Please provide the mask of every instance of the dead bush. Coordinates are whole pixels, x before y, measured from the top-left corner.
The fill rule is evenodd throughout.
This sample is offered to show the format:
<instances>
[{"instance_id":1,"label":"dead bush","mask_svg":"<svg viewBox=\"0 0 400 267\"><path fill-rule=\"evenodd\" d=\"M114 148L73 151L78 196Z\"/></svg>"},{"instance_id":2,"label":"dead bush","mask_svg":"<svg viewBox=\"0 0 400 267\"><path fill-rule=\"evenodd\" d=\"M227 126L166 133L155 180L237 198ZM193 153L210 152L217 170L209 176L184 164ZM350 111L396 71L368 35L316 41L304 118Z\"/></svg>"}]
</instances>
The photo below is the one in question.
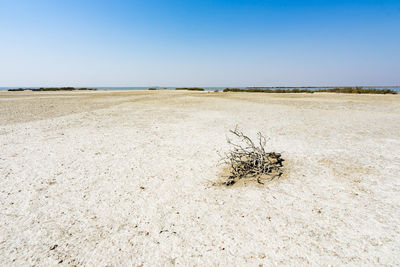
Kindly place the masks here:
<instances>
[{"instance_id":1,"label":"dead bush","mask_svg":"<svg viewBox=\"0 0 400 267\"><path fill-rule=\"evenodd\" d=\"M234 138L234 140L228 138L227 142L231 145L231 150L223 156L221 160L225 163L228 169L228 173L225 184L228 186L232 185L241 179L254 178L258 183L263 184L263 180L269 179L270 180L281 177L283 173L283 163L284 159L282 158L280 153L266 151L266 139L259 131L258 136L258 140L255 142L249 137L235 127L235 129L230 131Z\"/></svg>"}]
</instances>

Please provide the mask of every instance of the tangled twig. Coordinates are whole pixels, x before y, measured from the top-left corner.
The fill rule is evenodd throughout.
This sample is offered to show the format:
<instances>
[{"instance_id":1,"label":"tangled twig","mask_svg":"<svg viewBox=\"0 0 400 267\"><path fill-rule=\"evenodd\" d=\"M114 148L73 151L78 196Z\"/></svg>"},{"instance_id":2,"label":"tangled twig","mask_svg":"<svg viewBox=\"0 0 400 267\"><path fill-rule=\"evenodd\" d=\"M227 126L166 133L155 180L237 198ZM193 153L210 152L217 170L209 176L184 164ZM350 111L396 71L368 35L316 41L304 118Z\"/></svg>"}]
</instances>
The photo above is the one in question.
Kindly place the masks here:
<instances>
[{"instance_id":1,"label":"tangled twig","mask_svg":"<svg viewBox=\"0 0 400 267\"><path fill-rule=\"evenodd\" d=\"M258 136L258 143L253 142L250 138L242 133L236 126L235 129L230 131L240 142L235 144L232 140L228 139L228 144L230 144L232 148L228 153L226 153L222 160L230 167L230 174L225 185L233 185L238 179L247 178L256 178L258 183L262 184L261 179L262 176L267 175L272 179L279 177L283 174L282 169L283 165L282 164L283 160L280 153L270 152L266 152L265 148L266 144L266 139L259 131Z\"/></svg>"}]
</instances>

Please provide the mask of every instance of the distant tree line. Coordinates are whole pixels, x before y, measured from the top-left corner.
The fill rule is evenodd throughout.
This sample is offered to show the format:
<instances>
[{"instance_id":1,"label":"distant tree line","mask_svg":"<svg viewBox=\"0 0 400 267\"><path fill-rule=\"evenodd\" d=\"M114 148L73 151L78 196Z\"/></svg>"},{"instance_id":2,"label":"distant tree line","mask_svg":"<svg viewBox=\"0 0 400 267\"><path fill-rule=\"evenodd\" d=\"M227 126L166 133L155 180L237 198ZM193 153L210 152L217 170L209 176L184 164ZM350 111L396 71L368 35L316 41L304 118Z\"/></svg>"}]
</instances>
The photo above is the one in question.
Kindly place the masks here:
<instances>
[{"instance_id":1,"label":"distant tree line","mask_svg":"<svg viewBox=\"0 0 400 267\"><path fill-rule=\"evenodd\" d=\"M306 89L296 89L298 88L292 89L262 89L258 88L250 89L232 88L226 88L222 91L225 92L246 92L265 93L313 93L314 91Z\"/></svg>"},{"instance_id":2,"label":"distant tree line","mask_svg":"<svg viewBox=\"0 0 400 267\"><path fill-rule=\"evenodd\" d=\"M397 94L397 92L393 90L389 89L375 89L371 88L353 87L344 87L340 88L319 89L314 92L328 92L341 93L360 94Z\"/></svg>"},{"instance_id":3,"label":"distant tree line","mask_svg":"<svg viewBox=\"0 0 400 267\"><path fill-rule=\"evenodd\" d=\"M328 88L312 90L308 89L304 89L301 87L296 88L288 89L273 89L251 88L244 89L240 88L225 88L222 92L244 92L267 93L310 93L321 92L338 93L361 94L397 94L397 92L393 90L389 89L377 89L357 87L346 87ZM286 87L278 87L281 88L288 88Z\"/></svg>"},{"instance_id":4,"label":"distant tree line","mask_svg":"<svg viewBox=\"0 0 400 267\"><path fill-rule=\"evenodd\" d=\"M205 91L205 89L203 88L191 87L193 88L187 88L183 87L185 88L176 88L176 90L182 90L197 91Z\"/></svg>"}]
</instances>

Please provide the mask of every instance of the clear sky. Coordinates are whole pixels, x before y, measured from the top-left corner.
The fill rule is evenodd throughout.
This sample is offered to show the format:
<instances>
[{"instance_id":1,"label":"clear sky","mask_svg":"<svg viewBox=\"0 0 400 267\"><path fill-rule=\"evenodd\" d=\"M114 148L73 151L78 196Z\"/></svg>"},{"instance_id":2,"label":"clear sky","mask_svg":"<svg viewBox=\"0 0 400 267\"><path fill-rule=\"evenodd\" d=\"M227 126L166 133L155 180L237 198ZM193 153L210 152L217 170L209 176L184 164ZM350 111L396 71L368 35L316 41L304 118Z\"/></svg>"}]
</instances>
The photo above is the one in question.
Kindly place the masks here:
<instances>
[{"instance_id":1,"label":"clear sky","mask_svg":"<svg viewBox=\"0 0 400 267\"><path fill-rule=\"evenodd\" d=\"M227 1L202 1L104 0L48 0L0 0L0 86L255 86L365 85L400 85L400 0L304 1Z\"/></svg>"}]
</instances>

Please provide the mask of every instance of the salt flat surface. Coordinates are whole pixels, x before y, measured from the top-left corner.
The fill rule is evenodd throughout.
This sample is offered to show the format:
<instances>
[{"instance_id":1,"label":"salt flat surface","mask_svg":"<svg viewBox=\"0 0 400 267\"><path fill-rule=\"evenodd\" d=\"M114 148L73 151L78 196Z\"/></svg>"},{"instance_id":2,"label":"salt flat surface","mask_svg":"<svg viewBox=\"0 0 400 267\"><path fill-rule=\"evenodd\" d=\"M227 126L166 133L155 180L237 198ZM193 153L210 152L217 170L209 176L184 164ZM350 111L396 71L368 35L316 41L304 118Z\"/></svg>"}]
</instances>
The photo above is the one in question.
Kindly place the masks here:
<instances>
[{"instance_id":1,"label":"salt flat surface","mask_svg":"<svg viewBox=\"0 0 400 267\"><path fill-rule=\"evenodd\" d=\"M161 92L130 91L126 92L70 92L64 93L0 92L0 245L0 265L86 265L90 266L139 265L151 266L158 265L253 265L399 265L400 259L400 97L375 95L297 94L263 94L165 91ZM219 178L218 153L227 151L226 135L236 125L253 137L259 130L269 137L269 149L281 153L287 161L287 172L285 177L262 186L254 185L228 188L213 185Z\"/></svg>"}]
</instances>

